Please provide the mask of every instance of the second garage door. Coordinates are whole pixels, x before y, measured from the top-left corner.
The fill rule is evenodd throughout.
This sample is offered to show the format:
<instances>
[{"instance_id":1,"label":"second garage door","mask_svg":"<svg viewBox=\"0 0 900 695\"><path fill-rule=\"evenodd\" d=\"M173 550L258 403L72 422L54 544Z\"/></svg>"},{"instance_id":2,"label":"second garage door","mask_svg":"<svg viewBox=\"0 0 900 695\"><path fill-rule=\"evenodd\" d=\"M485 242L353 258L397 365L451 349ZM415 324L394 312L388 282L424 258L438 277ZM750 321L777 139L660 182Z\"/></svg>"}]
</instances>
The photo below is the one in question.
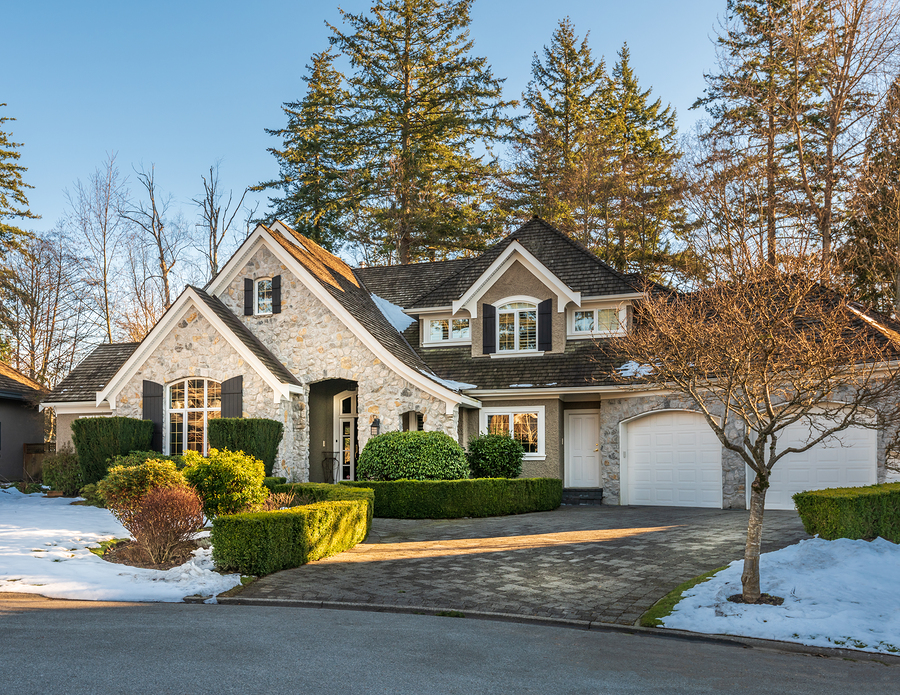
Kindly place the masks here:
<instances>
[{"instance_id":1,"label":"second garage door","mask_svg":"<svg viewBox=\"0 0 900 695\"><path fill-rule=\"evenodd\" d=\"M665 411L644 416L626 423L626 449L625 474L626 504L638 505L679 506L722 508L722 483L721 444L701 414L684 411Z\"/></svg>"}]
</instances>

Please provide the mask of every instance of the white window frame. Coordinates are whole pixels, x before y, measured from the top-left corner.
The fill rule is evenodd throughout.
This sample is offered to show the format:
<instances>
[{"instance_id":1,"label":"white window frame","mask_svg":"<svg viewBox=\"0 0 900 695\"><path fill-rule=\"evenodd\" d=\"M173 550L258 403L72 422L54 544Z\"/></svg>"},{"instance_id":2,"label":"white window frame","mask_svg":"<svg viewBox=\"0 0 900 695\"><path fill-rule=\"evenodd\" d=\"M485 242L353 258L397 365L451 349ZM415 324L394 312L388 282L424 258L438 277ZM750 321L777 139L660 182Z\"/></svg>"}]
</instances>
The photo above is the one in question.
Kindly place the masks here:
<instances>
[{"instance_id":1,"label":"white window frame","mask_svg":"<svg viewBox=\"0 0 900 695\"><path fill-rule=\"evenodd\" d=\"M273 277L261 277L254 280L253 289L254 315L265 316L271 315L274 313L271 309L266 312L261 312L259 309L259 283L266 281L273 282ZM274 304L274 288L271 289L273 294L272 299Z\"/></svg>"},{"instance_id":2,"label":"white window frame","mask_svg":"<svg viewBox=\"0 0 900 695\"><path fill-rule=\"evenodd\" d=\"M472 341L472 321L469 316L459 315L454 315L448 313L431 315L422 317L423 324L421 345L426 346L463 345L471 345ZM464 320L468 322L469 326L469 337L462 339L454 339L449 337L452 333L452 323L448 325L448 340L432 340L431 336L430 325L430 321L440 321L442 320L452 321L455 320Z\"/></svg>"},{"instance_id":3,"label":"white window frame","mask_svg":"<svg viewBox=\"0 0 900 695\"><path fill-rule=\"evenodd\" d=\"M538 306L541 302L537 298L529 296L516 296L503 299L494 303L496 310L495 330L496 340L496 355L527 355L542 354L539 350L539 325ZM519 313L528 309L517 309L512 312L501 312L503 313L515 313L514 330L514 341L516 348L512 350L500 350L500 327L501 307L511 303L527 303L533 305L535 316L535 347L531 349L519 349Z\"/></svg>"},{"instance_id":4,"label":"white window frame","mask_svg":"<svg viewBox=\"0 0 900 695\"><path fill-rule=\"evenodd\" d=\"M567 339L584 339L619 336L625 335L627 331L628 303L606 303L587 303L580 307L571 307L567 313ZM599 326L598 311L606 309L617 310L619 328L614 330L595 330ZM575 312L585 312L592 311L594 316L595 331L575 331Z\"/></svg>"},{"instance_id":5,"label":"white window frame","mask_svg":"<svg viewBox=\"0 0 900 695\"><path fill-rule=\"evenodd\" d=\"M509 415L510 423L510 434L512 434L513 416L517 414L537 414L537 420L538 448L537 452L524 454L524 460L542 460L546 459L545 446L545 406L506 407L484 407L479 412L479 431L483 434L488 433L488 415Z\"/></svg>"},{"instance_id":6,"label":"white window frame","mask_svg":"<svg viewBox=\"0 0 900 695\"><path fill-rule=\"evenodd\" d=\"M209 412L218 412L221 418L221 386L222 382L209 377L191 376L177 379L166 385L164 392L163 431L163 453L171 456L171 412L183 414L182 425L182 454L186 451L188 426L187 417L187 412L203 412L204 416L203 439L203 448L200 453L206 457L209 450L208 434ZM204 384L204 408L187 408L188 390L187 382L192 380L202 380ZM179 409L171 409L171 387L181 383L185 383L184 407ZM220 387L220 403L219 408L210 408L205 406L208 401L208 382L218 383Z\"/></svg>"}]
</instances>

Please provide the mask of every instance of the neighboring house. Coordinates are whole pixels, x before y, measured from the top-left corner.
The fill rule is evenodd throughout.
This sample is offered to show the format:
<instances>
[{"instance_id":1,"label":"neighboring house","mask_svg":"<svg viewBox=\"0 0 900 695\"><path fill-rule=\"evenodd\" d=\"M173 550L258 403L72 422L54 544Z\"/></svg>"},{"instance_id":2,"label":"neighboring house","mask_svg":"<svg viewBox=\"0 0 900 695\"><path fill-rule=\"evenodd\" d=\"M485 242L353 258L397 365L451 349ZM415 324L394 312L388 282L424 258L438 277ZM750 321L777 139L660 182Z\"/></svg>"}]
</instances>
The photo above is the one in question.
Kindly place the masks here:
<instances>
[{"instance_id":1,"label":"neighboring house","mask_svg":"<svg viewBox=\"0 0 900 695\"><path fill-rule=\"evenodd\" d=\"M188 287L141 344L101 345L43 401L58 412L59 443L69 441L72 418L110 414L150 419L155 423L153 447L166 453L206 449L207 422L215 417L268 417L284 422L285 432L275 471L296 481L354 478L356 456L373 433L402 429L442 430L464 445L480 431L508 431L526 447L523 475L560 477L568 488L601 489L610 503L743 508L746 500L746 471L737 456L725 451L691 403L669 395L632 389L614 376L621 367L601 346L630 325L632 303L643 297L637 281L610 268L577 242L535 218L478 257L401 266L354 268L281 223L257 227L206 289ZM792 490L828 485L873 483L884 477L884 447L874 430L853 430L843 436L849 447L824 447L778 465L768 497L770 507L790 507Z\"/></svg>"},{"instance_id":2,"label":"neighboring house","mask_svg":"<svg viewBox=\"0 0 900 695\"><path fill-rule=\"evenodd\" d=\"M21 480L23 476L24 444L42 444L44 440L44 418L38 410L38 403L47 393L43 386L3 362L0 362L0 480Z\"/></svg>"}]
</instances>

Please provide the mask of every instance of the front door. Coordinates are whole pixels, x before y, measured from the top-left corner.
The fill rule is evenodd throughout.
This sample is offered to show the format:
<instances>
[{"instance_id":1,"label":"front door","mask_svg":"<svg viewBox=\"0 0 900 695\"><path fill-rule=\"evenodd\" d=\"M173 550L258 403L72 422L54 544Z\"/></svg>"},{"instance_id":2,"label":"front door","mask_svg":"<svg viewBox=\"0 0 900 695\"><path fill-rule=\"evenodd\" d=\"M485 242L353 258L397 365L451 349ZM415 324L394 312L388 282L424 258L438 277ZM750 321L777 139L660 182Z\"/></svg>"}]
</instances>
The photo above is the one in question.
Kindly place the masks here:
<instances>
[{"instance_id":1,"label":"front door","mask_svg":"<svg viewBox=\"0 0 900 695\"><path fill-rule=\"evenodd\" d=\"M566 411L565 460L565 486L575 488L600 488L599 419L599 411L594 411Z\"/></svg>"},{"instance_id":2,"label":"front door","mask_svg":"<svg viewBox=\"0 0 900 695\"><path fill-rule=\"evenodd\" d=\"M355 391L345 391L335 396L334 403L335 420L334 427L335 435L334 439L337 468L335 480L355 480L355 465L358 447L357 426L358 422L357 413L357 396Z\"/></svg>"}]
</instances>

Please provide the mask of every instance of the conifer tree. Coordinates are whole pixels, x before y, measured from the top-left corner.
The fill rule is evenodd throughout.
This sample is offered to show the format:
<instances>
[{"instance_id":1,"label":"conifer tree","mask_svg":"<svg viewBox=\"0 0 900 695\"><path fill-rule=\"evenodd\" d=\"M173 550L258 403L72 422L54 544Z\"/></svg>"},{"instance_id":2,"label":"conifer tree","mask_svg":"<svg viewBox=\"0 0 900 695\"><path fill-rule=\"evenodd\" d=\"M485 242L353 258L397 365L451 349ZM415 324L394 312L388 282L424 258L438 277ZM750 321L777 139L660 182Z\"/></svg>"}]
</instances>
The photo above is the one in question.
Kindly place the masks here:
<instances>
[{"instance_id":1,"label":"conifer tree","mask_svg":"<svg viewBox=\"0 0 900 695\"><path fill-rule=\"evenodd\" d=\"M14 118L0 116L0 261L8 251L17 248L28 234L23 230L7 221L17 219L35 219L39 217L30 211L25 189L33 187L25 183L22 175L26 168L18 164L21 154L18 150L22 145L11 140L11 133L6 133L5 124L14 120ZM0 103L0 107L5 107L6 103Z\"/></svg>"}]
</instances>

